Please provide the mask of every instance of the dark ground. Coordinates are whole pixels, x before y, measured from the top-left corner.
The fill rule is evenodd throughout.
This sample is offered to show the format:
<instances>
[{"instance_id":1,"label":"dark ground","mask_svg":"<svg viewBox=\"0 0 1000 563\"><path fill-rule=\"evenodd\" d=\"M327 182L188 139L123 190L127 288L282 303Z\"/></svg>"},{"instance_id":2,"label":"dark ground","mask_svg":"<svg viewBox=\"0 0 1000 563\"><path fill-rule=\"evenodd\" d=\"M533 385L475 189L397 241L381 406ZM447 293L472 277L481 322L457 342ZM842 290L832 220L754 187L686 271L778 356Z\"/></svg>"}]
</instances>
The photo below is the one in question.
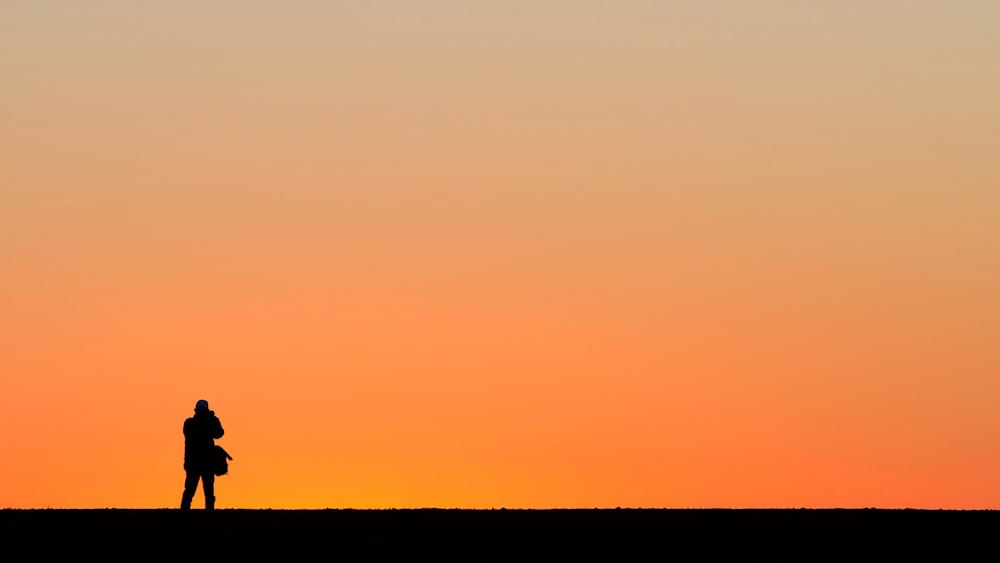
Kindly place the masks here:
<instances>
[{"instance_id":1,"label":"dark ground","mask_svg":"<svg viewBox=\"0 0 1000 563\"><path fill-rule=\"evenodd\" d=\"M212 546L232 557L307 554L312 558L380 559L389 554L441 556L468 561L502 559L600 558L714 560L721 556L759 559L812 560L822 556L847 556L853 559L899 558L904 556L995 559L1000 521L999 511L975 511L860 509L634 509L473 510L443 509L342 510L255 510L235 509L203 510L67 509L0 510L0 541L11 551L19 545L33 553L58 553L68 549L79 556L89 553L106 559L118 554L132 554L129 559L156 560Z\"/></svg>"}]
</instances>

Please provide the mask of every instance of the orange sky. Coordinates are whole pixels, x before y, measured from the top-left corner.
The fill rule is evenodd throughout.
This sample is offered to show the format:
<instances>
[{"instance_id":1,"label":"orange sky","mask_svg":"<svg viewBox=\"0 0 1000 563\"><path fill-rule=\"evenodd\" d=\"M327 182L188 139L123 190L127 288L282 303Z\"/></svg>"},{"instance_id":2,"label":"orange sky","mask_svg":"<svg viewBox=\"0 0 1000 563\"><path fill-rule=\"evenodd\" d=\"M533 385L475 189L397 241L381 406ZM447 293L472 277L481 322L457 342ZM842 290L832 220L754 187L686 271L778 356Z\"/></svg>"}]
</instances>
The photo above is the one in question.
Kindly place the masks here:
<instances>
[{"instance_id":1,"label":"orange sky","mask_svg":"<svg viewBox=\"0 0 1000 563\"><path fill-rule=\"evenodd\" d=\"M521 0L240 3L7 2L0 24L0 418L0 508L175 507L183 483L181 426L198 399L207 398L228 430L221 442L236 458L218 484L219 508L549 507L829 507L1000 508L1000 376L1000 164L999 4L987 1L722 2Z\"/></svg>"}]
</instances>

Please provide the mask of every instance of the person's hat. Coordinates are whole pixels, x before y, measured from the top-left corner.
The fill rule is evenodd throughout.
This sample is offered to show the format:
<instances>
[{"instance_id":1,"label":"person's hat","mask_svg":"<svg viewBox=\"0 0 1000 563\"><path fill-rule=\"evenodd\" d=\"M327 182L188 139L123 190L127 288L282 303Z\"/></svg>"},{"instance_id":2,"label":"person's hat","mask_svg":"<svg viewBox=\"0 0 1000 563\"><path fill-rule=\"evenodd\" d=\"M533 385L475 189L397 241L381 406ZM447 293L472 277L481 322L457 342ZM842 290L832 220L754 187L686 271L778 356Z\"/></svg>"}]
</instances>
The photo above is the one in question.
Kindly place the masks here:
<instances>
[{"instance_id":1,"label":"person's hat","mask_svg":"<svg viewBox=\"0 0 1000 563\"><path fill-rule=\"evenodd\" d=\"M208 402L206 400L202 399L203 400L198 400L195 406L195 410L208 410L209 406Z\"/></svg>"}]
</instances>

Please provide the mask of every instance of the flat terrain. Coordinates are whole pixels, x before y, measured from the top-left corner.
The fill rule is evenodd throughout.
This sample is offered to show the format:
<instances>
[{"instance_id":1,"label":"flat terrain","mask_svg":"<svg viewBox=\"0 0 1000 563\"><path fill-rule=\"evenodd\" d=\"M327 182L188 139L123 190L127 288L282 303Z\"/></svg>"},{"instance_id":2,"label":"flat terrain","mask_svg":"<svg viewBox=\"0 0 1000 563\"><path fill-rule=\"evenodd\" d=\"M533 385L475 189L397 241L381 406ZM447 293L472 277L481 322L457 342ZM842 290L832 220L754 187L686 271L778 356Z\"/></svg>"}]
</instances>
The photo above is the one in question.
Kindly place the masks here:
<instances>
[{"instance_id":1,"label":"flat terrain","mask_svg":"<svg viewBox=\"0 0 1000 563\"><path fill-rule=\"evenodd\" d=\"M138 549L148 557L151 549L161 554L210 545L233 556L273 547L286 555L297 551L330 555L403 553L454 556L464 560L482 560L491 558L595 555L640 558L687 554L698 559L737 555L797 559L825 555L875 556L934 555L960 556L995 553L995 538L1000 528L1000 511L974 511L853 509L636 509L471 510L445 509L340 510L266 510L220 509L210 513L196 508L185 513L175 509L96 509L74 510L52 509L24 510L0 510L0 538L8 548L18 544L36 549L73 548L79 556L88 551L106 555Z\"/></svg>"}]
</instances>

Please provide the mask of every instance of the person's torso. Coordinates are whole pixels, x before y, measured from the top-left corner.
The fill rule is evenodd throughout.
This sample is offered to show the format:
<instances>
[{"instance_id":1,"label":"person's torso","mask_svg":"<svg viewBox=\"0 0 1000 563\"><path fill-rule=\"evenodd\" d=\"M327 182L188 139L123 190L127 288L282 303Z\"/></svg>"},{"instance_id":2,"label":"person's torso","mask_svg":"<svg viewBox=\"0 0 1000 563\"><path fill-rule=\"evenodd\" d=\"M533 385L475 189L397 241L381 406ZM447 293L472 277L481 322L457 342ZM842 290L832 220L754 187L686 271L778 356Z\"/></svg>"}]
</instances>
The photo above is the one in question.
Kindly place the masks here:
<instances>
[{"instance_id":1,"label":"person's torso","mask_svg":"<svg viewBox=\"0 0 1000 563\"><path fill-rule=\"evenodd\" d=\"M198 414L186 420L184 426L184 431L186 450L189 454L203 454L211 450L214 445L214 438L218 434L218 430L221 425L217 418L212 414Z\"/></svg>"}]
</instances>

